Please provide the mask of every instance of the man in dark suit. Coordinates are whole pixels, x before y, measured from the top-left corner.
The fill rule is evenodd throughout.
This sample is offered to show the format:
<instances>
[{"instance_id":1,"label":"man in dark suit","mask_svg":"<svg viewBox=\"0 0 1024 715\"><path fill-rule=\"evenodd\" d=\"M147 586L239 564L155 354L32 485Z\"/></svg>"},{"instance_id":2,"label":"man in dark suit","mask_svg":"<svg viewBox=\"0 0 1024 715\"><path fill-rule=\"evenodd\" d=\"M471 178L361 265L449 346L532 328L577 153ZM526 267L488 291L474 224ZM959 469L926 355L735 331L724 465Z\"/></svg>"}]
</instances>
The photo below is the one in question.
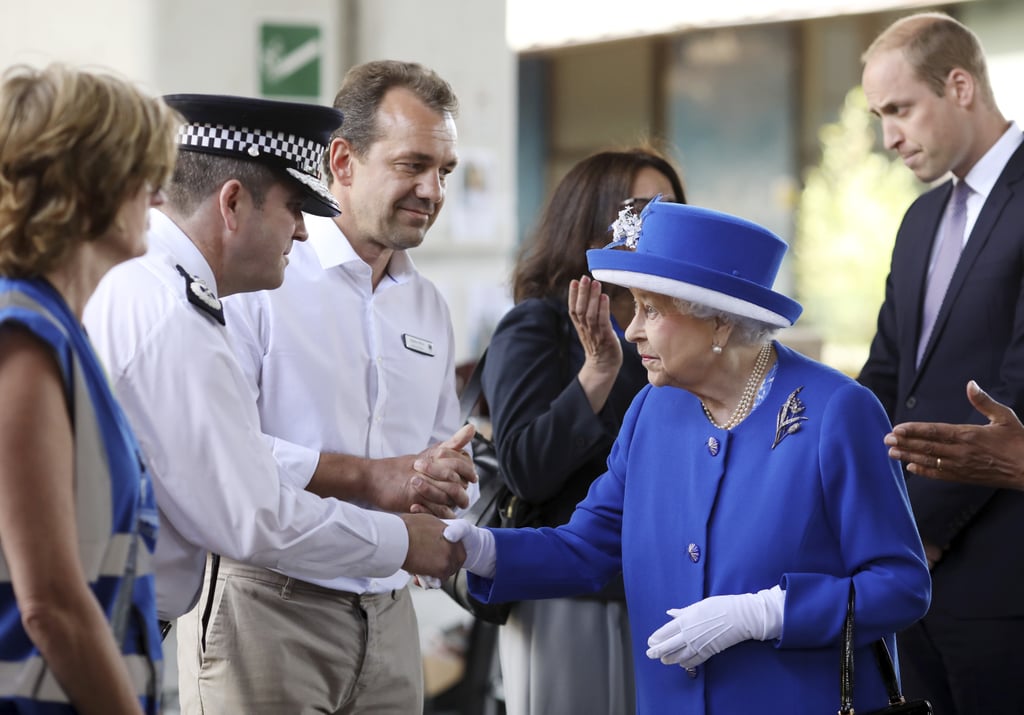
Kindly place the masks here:
<instances>
[{"instance_id":1,"label":"man in dark suit","mask_svg":"<svg viewBox=\"0 0 1024 715\"><path fill-rule=\"evenodd\" d=\"M880 118L884 141L923 182L953 176L918 198L907 211L897 236L876 335L859 380L875 392L893 421L976 422L980 419L959 388L973 377L1018 413L1024 408L1024 181L1024 153L1021 130L1002 116L995 103L982 50L976 36L963 25L942 13L923 13L901 19L884 31L864 54L863 86L871 111ZM933 601L928 615L899 638L904 687L908 696L928 697L941 715L1024 713L1024 691L1018 683L1024 671L1024 551L1014 547L1024 530L1024 493L935 480L908 473L908 490L933 574Z\"/></svg>"}]
</instances>

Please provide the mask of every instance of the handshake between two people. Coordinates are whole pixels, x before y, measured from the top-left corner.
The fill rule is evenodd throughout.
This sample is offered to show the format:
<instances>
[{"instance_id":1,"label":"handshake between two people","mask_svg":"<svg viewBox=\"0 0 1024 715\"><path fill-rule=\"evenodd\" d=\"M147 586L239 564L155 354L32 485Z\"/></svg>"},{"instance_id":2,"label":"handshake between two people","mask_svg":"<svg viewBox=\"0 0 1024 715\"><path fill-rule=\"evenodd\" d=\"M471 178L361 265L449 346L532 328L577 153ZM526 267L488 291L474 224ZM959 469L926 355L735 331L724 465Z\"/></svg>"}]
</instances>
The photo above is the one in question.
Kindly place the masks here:
<instances>
[{"instance_id":1,"label":"handshake between two people","mask_svg":"<svg viewBox=\"0 0 1024 715\"><path fill-rule=\"evenodd\" d=\"M494 537L491 531L477 527L464 519L449 519L441 520L425 515L402 515L410 534L409 557L404 568L415 575L416 582L424 588L439 588L442 581L455 573L461 568L480 576L491 577L495 574L496 555ZM422 544L416 544L417 560L425 563L436 557L443 562L446 570L440 571L410 567L414 552L413 527L409 523L422 518L429 520L427 535Z\"/></svg>"},{"instance_id":2,"label":"handshake between two people","mask_svg":"<svg viewBox=\"0 0 1024 715\"><path fill-rule=\"evenodd\" d=\"M415 576L421 584L439 585L440 581L456 573L462 566L466 558L464 546L457 540L446 540L443 535L448 524L441 519L454 519L457 510L470 506L470 486L478 480L472 460L466 449L475 434L475 428L467 423L450 438L425 450L419 454L397 459L399 469L394 470L403 476L393 481L396 504L408 532L408 550L402 568Z\"/></svg>"}]
</instances>

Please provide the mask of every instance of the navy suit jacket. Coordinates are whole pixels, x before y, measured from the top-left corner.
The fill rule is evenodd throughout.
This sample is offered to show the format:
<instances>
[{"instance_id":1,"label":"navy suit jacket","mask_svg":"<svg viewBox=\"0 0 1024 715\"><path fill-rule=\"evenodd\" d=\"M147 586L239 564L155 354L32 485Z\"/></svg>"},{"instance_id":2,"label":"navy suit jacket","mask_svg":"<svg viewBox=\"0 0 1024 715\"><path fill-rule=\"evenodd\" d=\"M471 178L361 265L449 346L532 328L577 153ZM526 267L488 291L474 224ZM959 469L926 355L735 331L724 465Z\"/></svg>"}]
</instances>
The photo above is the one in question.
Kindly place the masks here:
<instances>
[{"instance_id":1,"label":"navy suit jacket","mask_svg":"<svg viewBox=\"0 0 1024 715\"><path fill-rule=\"evenodd\" d=\"M923 194L909 207L897 235L876 335L858 381L875 391L894 424L906 421L932 421L954 423L986 423L965 398L965 384L973 378L996 398L1024 414L1024 144L1011 157L987 199L961 255L919 367L915 363L927 267L934 238L953 185L949 181ZM1024 614L1024 493L942 482L907 474L908 490L922 538L948 550L933 572L933 608L962 616L996 618Z\"/></svg>"}]
</instances>

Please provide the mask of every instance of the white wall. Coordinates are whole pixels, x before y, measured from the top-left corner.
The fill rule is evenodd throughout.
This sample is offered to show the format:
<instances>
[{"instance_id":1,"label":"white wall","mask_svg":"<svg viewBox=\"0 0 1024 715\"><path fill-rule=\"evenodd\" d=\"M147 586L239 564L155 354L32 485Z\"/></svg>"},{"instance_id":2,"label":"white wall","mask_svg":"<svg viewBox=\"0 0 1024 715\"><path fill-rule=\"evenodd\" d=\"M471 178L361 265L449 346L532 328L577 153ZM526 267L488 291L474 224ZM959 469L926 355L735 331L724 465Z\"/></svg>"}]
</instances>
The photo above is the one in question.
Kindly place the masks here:
<instances>
[{"instance_id":1,"label":"white wall","mask_svg":"<svg viewBox=\"0 0 1024 715\"><path fill-rule=\"evenodd\" d=\"M113 70L130 78L150 85L155 58L151 50L153 15L161 0L89 0L85 2L62 0L32 2L28 0L0 0L0 66L5 67L17 63L27 63L39 66L59 61Z\"/></svg>"},{"instance_id":2,"label":"white wall","mask_svg":"<svg viewBox=\"0 0 1024 715\"><path fill-rule=\"evenodd\" d=\"M152 34L153 52L156 58L155 79L163 92L229 93L254 96L259 94L259 27L265 23L316 25L320 28L322 40L321 102L327 104L332 101L340 80L340 3L333 0L221 0L144 0L156 6L154 30Z\"/></svg>"}]
</instances>

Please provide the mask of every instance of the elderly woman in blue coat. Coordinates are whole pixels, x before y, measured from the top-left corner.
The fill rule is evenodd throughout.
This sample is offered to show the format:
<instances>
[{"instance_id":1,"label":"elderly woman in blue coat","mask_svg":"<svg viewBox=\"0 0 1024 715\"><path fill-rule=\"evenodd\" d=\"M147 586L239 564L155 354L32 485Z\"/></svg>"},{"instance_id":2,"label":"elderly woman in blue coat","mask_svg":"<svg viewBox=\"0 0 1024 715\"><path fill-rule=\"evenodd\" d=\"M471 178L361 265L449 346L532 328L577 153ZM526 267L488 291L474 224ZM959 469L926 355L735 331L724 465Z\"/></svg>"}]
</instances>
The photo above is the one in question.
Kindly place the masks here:
<instances>
[{"instance_id":1,"label":"elderly woman in blue coat","mask_svg":"<svg viewBox=\"0 0 1024 715\"><path fill-rule=\"evenodd\" d=\"M856 592L855 708L867 711L887 705L885 686L872 658L870 643L882 638L895 653L894 633L925 615L930 599L930 578L898 465L888 457L882 440L891 427L874 395L847 377L771 340L775 330L793 324L802 307L771 289L787 246L769 231L742 219L692 206L657 202L616 228L620 238L607 248L587 252L594 278L627 287L637 307L625 337L636 343L651 382L633 401L608 459L608 466L567 524L558 528L487 530L457 520L446 529L446 539L464 541L472 593L481 600L498 601L562 597L595 591L622 569L633 632L638 712L731 715L739 713L823 713L838 709L841 630L852 584Z\"/></svg>"}]
</instances>

